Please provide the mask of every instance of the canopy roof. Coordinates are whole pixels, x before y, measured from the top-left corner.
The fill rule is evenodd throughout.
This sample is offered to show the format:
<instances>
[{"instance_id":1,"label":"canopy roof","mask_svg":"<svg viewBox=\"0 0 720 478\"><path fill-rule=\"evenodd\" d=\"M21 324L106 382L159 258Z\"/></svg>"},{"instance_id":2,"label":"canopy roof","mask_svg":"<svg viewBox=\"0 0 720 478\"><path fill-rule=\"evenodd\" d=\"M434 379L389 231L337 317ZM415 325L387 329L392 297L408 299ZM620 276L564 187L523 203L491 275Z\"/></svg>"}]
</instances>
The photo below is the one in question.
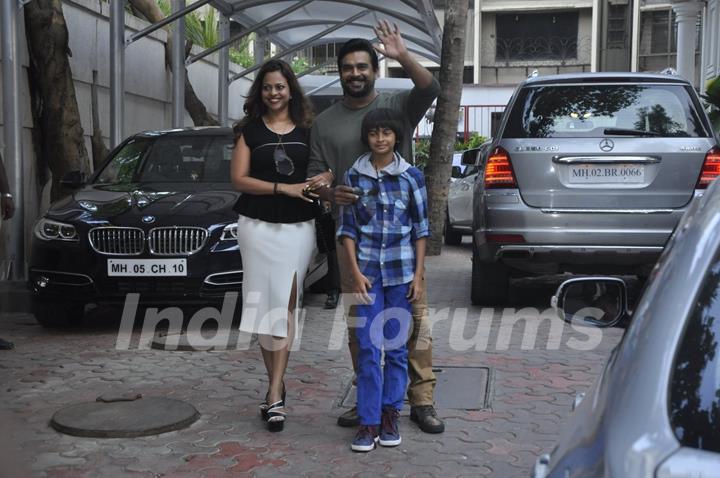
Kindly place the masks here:
<instances>
[{"instance_id":1,"label":"canopy roof","mask_svg":"<svg viewBox=\"0 0 720 478\"><path fill-rule=\"evenodd\" d=\"M307 0L299 1L277 0L214 0L210 2L218 9L243 26L249 28L274 16L289 12L263 28L259 33L267 35L272 42L280 46L282 50L291 50L329 43L342 42L355 37L374 39L375 34L372 28L380 20L386 20L397 23L408 48L412 52L420 56L439 63L441 44L441 31L430 0Z\"/></svg>"}]
</instances>

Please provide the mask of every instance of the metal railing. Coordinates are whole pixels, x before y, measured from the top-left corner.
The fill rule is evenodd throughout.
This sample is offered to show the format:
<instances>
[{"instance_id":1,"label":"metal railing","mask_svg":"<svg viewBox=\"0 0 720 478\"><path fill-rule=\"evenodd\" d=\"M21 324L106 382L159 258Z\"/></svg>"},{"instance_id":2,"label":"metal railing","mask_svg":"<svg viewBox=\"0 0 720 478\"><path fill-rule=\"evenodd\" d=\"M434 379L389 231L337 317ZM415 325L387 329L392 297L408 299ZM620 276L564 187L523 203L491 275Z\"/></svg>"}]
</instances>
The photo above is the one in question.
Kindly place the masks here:
<instances>
[{"instance_id":1,"label":"metal railing","mask_svg":"<svg viewBox=\"0 0 720 478\"><path fill-rule=\"evenodd\" d=\"M470 137L474 131L487 138L491 138L495 132L492 127L499 125L500 119L507 105L492 104L494 105L461 105L458 117L458 133L462 135L466 142ZM433 115L430 111L419 123L415 133L416 138L431 136L433 127Z\"/></svg>"}]
</instances>

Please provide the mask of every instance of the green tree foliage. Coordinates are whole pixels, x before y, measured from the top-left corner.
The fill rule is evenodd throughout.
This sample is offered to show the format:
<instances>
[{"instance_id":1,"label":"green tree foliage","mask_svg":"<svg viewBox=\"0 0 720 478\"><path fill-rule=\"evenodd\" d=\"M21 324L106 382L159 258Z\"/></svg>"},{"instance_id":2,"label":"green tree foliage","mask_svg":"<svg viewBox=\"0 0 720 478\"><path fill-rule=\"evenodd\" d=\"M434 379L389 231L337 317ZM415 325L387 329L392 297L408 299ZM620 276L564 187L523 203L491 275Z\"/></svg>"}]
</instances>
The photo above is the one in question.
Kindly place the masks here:
<instances>
[{"instance_id":1,"label":"green tree foliage","mask_svg":"<svg viewBox=\"0 0 720 478\"><path fill-rule=\"evenodd\" d=\"M299 56L294 56L290 64L292 68L295 73L301 73L309 68L309 62L307 58Z\"/></svg>"},{"instance_id":2,"label":"green tree foliage","mask_svg":"<svg viewBox=\"0 0 720 478\"><path fill-rule=\"evenodd\" d=\"M414 165L423 170L429 159L430 155L430 146L431 142L430 138L419 138L415 142ZM479 147L482 144L490 140L476 132L472 132L470 136L466 142L457 141L454 146L454 151L459 152Z\"/></svg>"},{"instance_id":3,"label":"green tree foliage","mask_svg":"<svg viewBox=\"0 0 720 478\"><path fill-rule=\"evenodd\" d=\"M472 132L470 136L466 142L455 142L455 151L464 151L468 149L476 148L487 141L489 139L483 136L482 136L477 132Z\"/></svg>"},{"instance_id":4,"label":"green tree foliage","mask_svg":"<svg viewBox=\"0 0 720 478\"><path fill-rule=\"evenodd\" d=\"M216 10L209 7L203 17L196 11L191 12L185 16L185 33L186 39L196 45L206 48L214 46L220 41L219 36L218 19ZM230 61L246 68L254 64L254 60L252 56L249 52L249 46L254 34L250 34L237 42L236 46L230 47L229 51ZM172 10L169 0L157 0L158 5L162 12L167 16L171 14Z\"/></svg>"},{"instance_id":5,"label":"green tree foliage","mask_svg":"<svg viewBox=\"0 0 720 478\"><path fill-rule=\"evenodd\" d=\"M415 143L414 165L419 168L423 170L428 161L430 156L430 138L419 138Z\"/></svg>"},{"instance_id":6,"label":"green tree foliage","mask_svg":"<svg viewBox=\"0 0 720 478\"><path fill-rule=\"evenodd\" d=\"M720 133L720 76L719 76L707 82L706 93L703 97L709 105L709 114L714 128L716 132Z\"/></svg>"}]
</instances>

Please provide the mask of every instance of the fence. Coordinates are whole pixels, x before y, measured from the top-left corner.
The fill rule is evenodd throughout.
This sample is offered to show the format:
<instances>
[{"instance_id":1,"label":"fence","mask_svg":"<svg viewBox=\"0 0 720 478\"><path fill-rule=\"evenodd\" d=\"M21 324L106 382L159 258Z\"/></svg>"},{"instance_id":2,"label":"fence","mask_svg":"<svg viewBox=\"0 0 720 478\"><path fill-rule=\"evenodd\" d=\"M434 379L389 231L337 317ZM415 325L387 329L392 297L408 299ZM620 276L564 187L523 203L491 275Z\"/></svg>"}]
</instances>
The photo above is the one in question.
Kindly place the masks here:
<instances>
[{"instance_id":1,"label":"fence","mask_svg":"<svg viewBox=\"0 0 720 478\"><path fill-rule=\"evenodd\" d=\"M496 131L499 124L506 105L461 105L458 120L458 135L462 135L466 142L474 131L487 138L491 138ZM434 110L431 109L421 121L416 129L416 138L431 136L432 132L434 116Z\"/></svg>"}]
</instances>

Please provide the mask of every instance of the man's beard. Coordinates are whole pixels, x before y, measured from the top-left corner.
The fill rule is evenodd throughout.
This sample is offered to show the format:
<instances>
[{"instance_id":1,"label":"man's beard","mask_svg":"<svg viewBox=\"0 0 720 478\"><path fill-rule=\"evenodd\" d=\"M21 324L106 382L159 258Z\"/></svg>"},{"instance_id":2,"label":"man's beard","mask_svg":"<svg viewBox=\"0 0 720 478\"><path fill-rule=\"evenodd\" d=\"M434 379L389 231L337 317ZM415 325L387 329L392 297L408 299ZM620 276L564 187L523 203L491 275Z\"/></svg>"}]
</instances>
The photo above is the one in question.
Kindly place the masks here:
<instances>
[{"instance_id":1,"label":"man's beard","mask_svg":"<svg viewBox=\"0 0 720 478\"><path fill-rule=\"evenodd\" d=\"M356 98L360 98L368 96L374 89L374 81L368 80L367 78L363 78L364 83L364 87L359 90L354 90L348 87L348 83L354 80L352 78L347 82L341 81L342 88L345 95Z\"/></svg>"}]
</instances>

